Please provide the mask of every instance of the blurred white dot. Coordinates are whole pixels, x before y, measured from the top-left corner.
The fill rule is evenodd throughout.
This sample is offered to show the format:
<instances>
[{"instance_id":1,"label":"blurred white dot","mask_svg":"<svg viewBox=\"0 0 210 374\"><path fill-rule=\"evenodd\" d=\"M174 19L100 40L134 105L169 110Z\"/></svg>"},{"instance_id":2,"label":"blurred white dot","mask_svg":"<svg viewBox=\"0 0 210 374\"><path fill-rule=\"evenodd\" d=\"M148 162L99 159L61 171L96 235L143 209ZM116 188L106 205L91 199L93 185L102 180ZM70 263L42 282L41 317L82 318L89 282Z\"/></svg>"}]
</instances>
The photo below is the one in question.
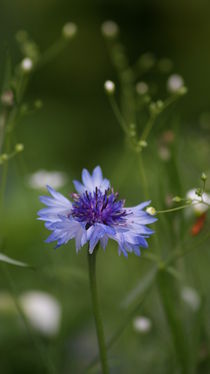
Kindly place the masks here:
<instances>
[{"instance_id":1,"label":"blurred white dot","mask_svg":"<svg viewBox=\"0 0 210 374\"><path fill-rule=\"evenodd\" d=\"M33 63L31 59L27 57L23 59L21 63L21 67L24 72L29 72L31 71L33 67Z\"/></svg>"},{"instance_id":2,"label":"blurred white dot","mask_svg":"<svg viewBox=\"0 0 210 374\"><path fill-rule=\"evenodd\" d=\"M174 93L178 92L184 85L184 83L183 79L180 75L176 74L171 75L168 79L167 84L167 88L169 92Z\"/></svg>"},{"instance_id":3,"label":"blurred white dot","mask_svg":"<svg viewBox=\"0 0 210 374\"><path fill-rule=\"evenodd\" d=\"M104 87L105 91L110 94L114 93L115 89L115 85L113 81L109 80L107 80L106 82L105 80Z\"/></svg>"},{"instance_id":4,"label":"blurred white dot","mask_svg":"<svg viewBox=\"0 0 210 374\"><path fill-rule=\"evenodd\" d=\"M150 319L144 316L139 316L135 318L134 317L133 324L134 330L141 333L147 333L151 330L152 324Z\"/></svg>"},{"instance_id":5,"label":"blurred white dot","mask_svg":"<svg viewBox=\"0 0 210 374\"><path fill-rule=\"evenodd\" d=\"M181 292L181 296L183 300L189 306L194 310L192 311L196 311L199 309L201 302L201 301L200 297L198 293L195 289L188 287L184 287Z\"/></svg>"},{"instance_id":6,"label":"blurred white dot","mask_svg":"<svg viewBox=\"0 0 210 374\"><path fill-rule=\"evenodd\" d=\"M60 327L61 317L61 306L59 302L52 296L50 294L38 291L31 291L23 294L20 298L20 302L24 312L29 321L33 328L37 330L43 334L48 336L52 336L58 333Z\"/></svg>"},{"instance_id":7,"label":"blurred white dot","mask_svg":"<svg viewBox=\"0 0 210 374\"><path fill-rule=\"evenodd\" d=\"M67 181L67 177L65 173L64 172L54 171L38 170L38 171L28 176L27 180L28 184L31 188L38 189L45 189L47 184L54 188L59 188L65 185Z\"/></svg>"},{"instance_id":8,"label":"blurred white dot","mask_svg":"<svg viewBox=\"0 0 210 374\"><path fill-rule=\"evenodd\" d=\"M67 39L72 39L77 33L77 26L76 24L72 22L70 22L66 23L63 27L62 32L63 36Z\"/></svg>"},{"instance_id":9,"label":"blurred white dot","mask_svg":"<svg viewBox=\"0 0 210 374\"><path fill-rule=\"evenodd\" d=\"M105 37L112 38L117 36L119 32L119 28L115 21L111 21L113 20L109 20L102 23L101 29L102 33Z\"/></svg>"},{"instance_id":10,"label":"blurred white dot","mask_svg":"<svg viewBox=\"0 0 210 374\"><path fill-rule=\"evenodd\" d=\"M138 82L136 85L136 91L139 95L143 95L147 93L149 88L148 87L147 83L146 83L142 81L143 82Z\"/></svg>"},{"instance_id":11,"label":"blurred white dot","mask_svg":"<svg viewBox=\"0 0 210 374\"><path fill-rule=\"evenodd\" d=\"M158 152L159 156L161 160L166 161L168 161L171 157L171 152L169 148L163 145L161 145L160 147L159 145Z\"/></svg>"}]
</instances>

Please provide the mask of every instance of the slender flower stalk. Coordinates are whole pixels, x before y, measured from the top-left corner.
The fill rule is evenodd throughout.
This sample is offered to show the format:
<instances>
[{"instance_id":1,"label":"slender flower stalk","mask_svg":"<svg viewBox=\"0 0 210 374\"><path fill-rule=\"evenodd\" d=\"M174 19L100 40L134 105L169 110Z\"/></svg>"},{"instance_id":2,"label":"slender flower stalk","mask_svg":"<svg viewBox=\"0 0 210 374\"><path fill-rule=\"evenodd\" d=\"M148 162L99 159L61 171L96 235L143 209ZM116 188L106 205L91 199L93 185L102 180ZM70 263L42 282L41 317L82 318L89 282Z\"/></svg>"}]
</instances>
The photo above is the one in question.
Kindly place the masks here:
<instances>
[{"instance_id":1,"label":"slender flower stalk","mask_svg":"<svg viewBox=\"0 0 210 374\"><path fill-rule=\"evenodd\" d=\"M98 250L98 246L92 254L88 251L88 255L89 275L90 289L91 293L92 307L94 316L97 335L99 351L100 358L102 371L103 374L108 374L109 372L107 360L106 344L105 341L103 325L99 306L98 294L97 290L96 269L96 257Z\"/></svg>"}]
</instances>

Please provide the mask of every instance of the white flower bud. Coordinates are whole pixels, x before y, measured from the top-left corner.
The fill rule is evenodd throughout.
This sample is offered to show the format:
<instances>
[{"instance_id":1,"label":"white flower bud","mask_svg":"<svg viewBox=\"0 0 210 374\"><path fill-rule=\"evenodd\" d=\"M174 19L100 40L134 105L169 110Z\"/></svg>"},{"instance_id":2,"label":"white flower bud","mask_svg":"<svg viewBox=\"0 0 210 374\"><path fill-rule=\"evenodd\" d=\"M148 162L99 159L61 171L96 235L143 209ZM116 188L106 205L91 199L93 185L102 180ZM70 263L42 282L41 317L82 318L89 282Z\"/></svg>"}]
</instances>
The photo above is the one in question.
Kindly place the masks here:
<instances>
[{"instance_id":1,"label":"white flower bud","mask_svg":"<svg viewBox=\"0 0 210 374\"><path fill-rule=\"evenodd\" d=\"M135 330L136 331L144 334L149 332L151 330L152 324L150 319L146 317L142 316L138 316L140 317L136 317L133 321L133 326Z\"/></svg>"},{"instance_id":2,"label":"white flower bud","mask_svg":"<svg viewBox=\"0 0 210 374\"><path fill-rule=\"evenodd\" d=\"M101 30L103 36L109 38L115 38L119 33L119 28L117 24L113 21L109 20L111 21L104 21L106 22L102 23Z\"/></svg>"},{"instance_id":3,"label":"white flower bud","mask_svg":"<svg viewBox=\"0 0 210 374\"><path fill-rule=\"evenodd\" d=\"M181 76L177 74L174 74L170 76L167 82L167 88L170 93L176 93L180 91L184 86L184 82L182 77Z\"/></svg>"},{"instance_id":4,"label":"white flower bud","mask_svg":"<svg viewBox=\"0 0 210 374\"><path fill-rule=\"evenodd\" d=\"M156 209L153 207L151 206L147 208L146 211L147 213L151 215L155 215L156 213Z\"/></svg>"},{"instance_id":5,"label":"white flower bud","mask_svg":"<svg viewBox=\"0 0 210 374\"><path fill-rule=\"evenodd\" d=\"M62 34L65 39L69 39L69 40L73 38L76 34L78 29L76 24L72 22L69 22L65 24L62 29Z\"/></svg>"},{"instance_id":6,"label":"white flower bud","mask_svg":"<svg viewBox=\"0 0 210 374\"><path fill-rule=\"evenodd\" d=\"M109 80L108 80L104 83L104 87L105 91L109 94L113 94L115 91L115 85L113 81Z\"/></svg>"},{"instance_id":7,"label":"white flower bud","mask_svg":"<svg viewBox=\"0 0 210 374\"><path fill-rule=\"evenodd\" d=\"M31 72L31 71L33 68L33 63L31 59L27 57L23 59L21 63L21 67L24 72L27 73Z\"/></svg>"}]
</instances>

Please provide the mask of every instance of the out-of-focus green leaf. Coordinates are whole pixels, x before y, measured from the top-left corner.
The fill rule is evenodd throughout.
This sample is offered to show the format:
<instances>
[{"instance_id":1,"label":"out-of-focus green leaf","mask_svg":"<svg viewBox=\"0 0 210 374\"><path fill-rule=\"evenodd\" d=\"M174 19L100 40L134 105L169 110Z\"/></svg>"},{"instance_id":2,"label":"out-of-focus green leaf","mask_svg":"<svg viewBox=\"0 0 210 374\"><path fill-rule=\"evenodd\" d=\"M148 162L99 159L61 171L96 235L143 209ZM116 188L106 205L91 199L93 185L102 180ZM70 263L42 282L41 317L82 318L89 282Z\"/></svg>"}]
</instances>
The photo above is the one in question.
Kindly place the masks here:
<instances>
[{"instance_id":1,"label":"out-of-focus green leaf","mask_svg":"<svg viewBox=\"0 0 210 374\"><path fill-rule=\"evenodd\" d=\"M0 261L16 266L23 267L31 267L31 266L25 263L11 258L2 253L0 253Z\"/></svg>"}]
</instances>

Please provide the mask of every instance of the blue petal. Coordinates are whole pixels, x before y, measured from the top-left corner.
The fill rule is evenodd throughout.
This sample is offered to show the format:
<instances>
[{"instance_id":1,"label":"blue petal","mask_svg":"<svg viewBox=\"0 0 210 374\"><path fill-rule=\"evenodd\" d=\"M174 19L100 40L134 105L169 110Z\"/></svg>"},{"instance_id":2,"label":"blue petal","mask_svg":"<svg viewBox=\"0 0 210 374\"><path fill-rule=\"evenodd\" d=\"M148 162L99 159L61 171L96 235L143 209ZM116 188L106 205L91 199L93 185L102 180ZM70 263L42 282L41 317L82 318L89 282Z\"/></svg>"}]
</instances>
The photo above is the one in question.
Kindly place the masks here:
<instances>
[{"instance_id":1,"label":"blue petal","mask_svg":"<svg viewBox=\"0 0 210 374\"><path fill-rule=\"evenodd\" d=\"M82 181L86 189L87 190L91 191L93 190L92 179L92 178L90 174L87 169L83 169L82 174Z\"/></svg>"},{"instance_id":2,"label":"blue petal","mask_svg":"<svg viewBox=\"0 0 210 374\"><path fill-rule=\"evenodd\" d=\"M76 190L79 194L81 194L85 192L85 188L79 181L75 180L74 179L73 183Z\"/></svg>"}]
</instances>

